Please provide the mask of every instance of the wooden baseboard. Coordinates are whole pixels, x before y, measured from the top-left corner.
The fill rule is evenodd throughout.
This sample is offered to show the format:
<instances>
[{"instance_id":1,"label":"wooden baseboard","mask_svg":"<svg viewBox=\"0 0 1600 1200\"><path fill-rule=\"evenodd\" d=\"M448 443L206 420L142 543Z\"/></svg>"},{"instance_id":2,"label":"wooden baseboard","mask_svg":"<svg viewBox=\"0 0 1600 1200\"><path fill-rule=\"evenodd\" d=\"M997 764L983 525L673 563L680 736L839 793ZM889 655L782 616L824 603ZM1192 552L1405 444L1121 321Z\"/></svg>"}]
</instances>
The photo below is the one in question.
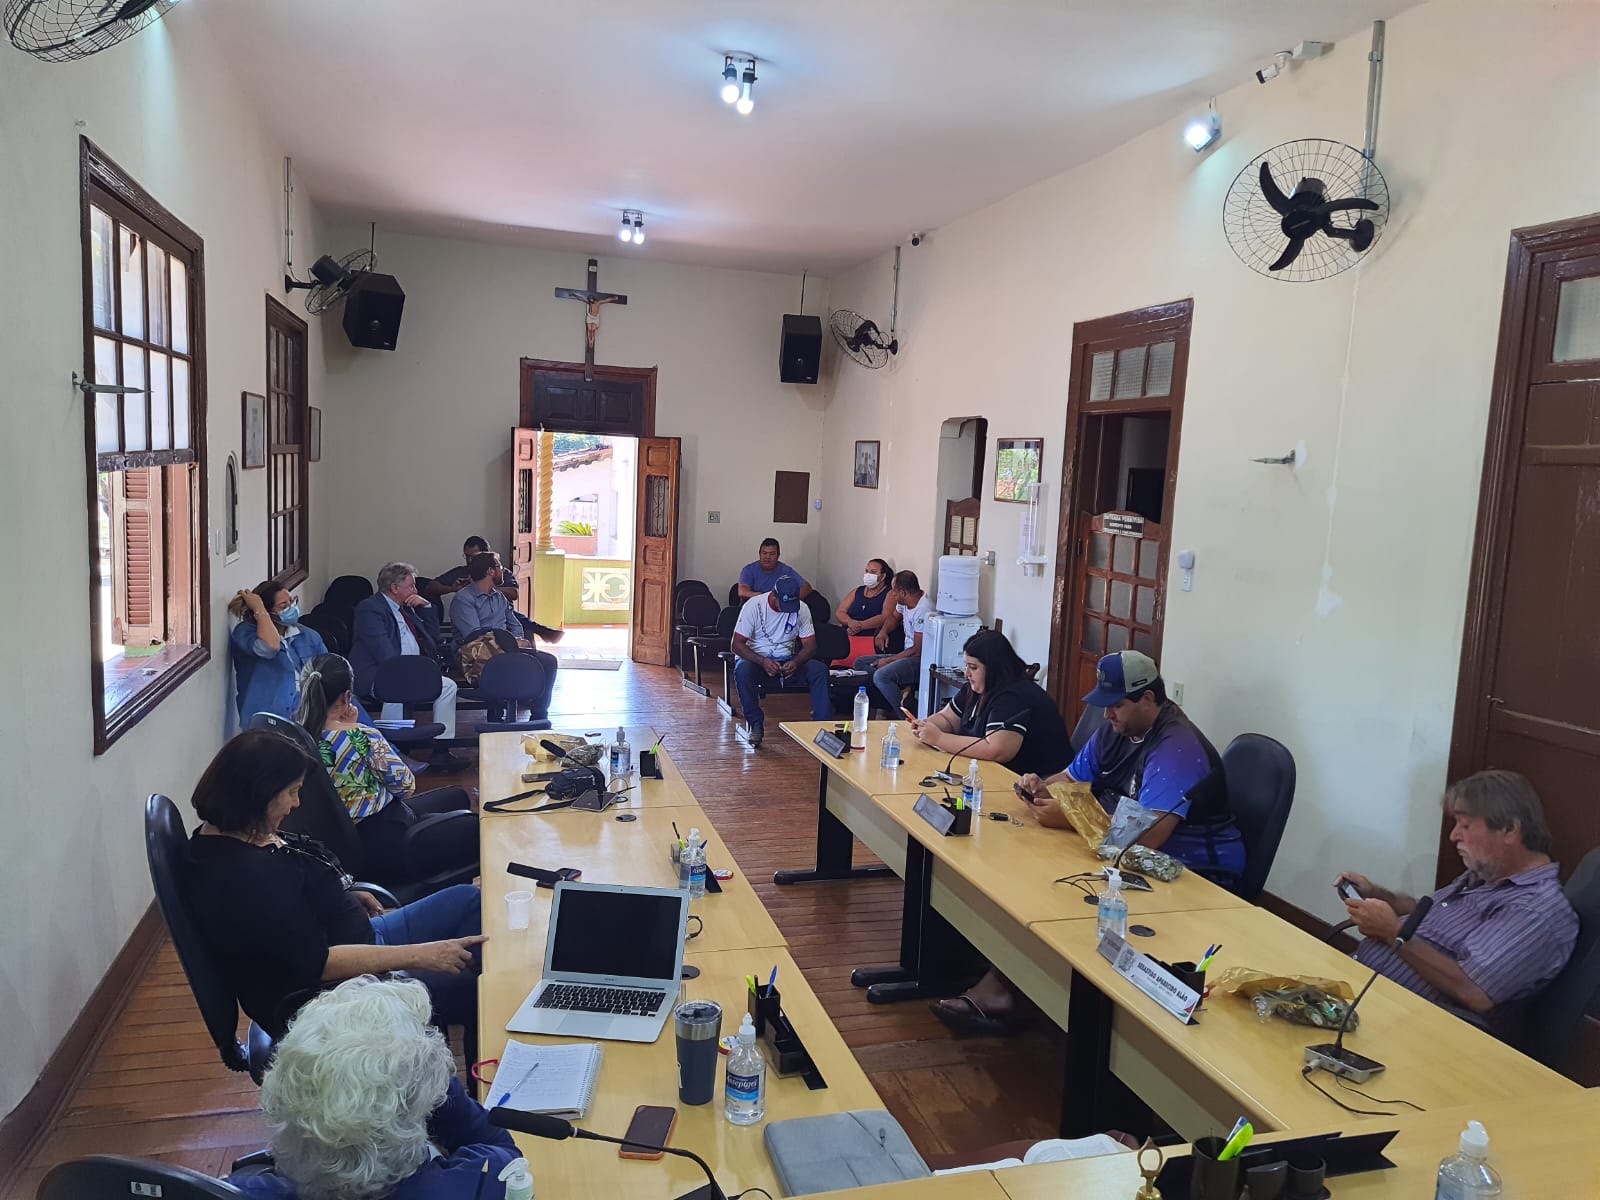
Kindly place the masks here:
<instances>
[{"instance_id":1,"label":"wooden baseboard","mask_svg":"<svg viewBox=\"0 0 1600 1200\"><path fill-rule=\"evenodd\" d=\"M1322 940L1327 940L1334 926L1286 900L1264 891L1256 900L1256 904L1274 915ZM1332 938L1330 944L1347 953L1353 953L1358 942L1347 933L1342 932Z\"/></svg>"},{"instance_id":2,"label":"wooden baseboard","mask_svg":"<svg viewBox=\"0 0 1600 1200\"><path fill-rule=\"evenodd\" d=\"M0 1121L0 1195L7 1191L38 1141L50 1128L126 1004L165 936L165 923L153 901L51 1057L33 1087L12 1112Z\"/></svg>"}]
</instances>

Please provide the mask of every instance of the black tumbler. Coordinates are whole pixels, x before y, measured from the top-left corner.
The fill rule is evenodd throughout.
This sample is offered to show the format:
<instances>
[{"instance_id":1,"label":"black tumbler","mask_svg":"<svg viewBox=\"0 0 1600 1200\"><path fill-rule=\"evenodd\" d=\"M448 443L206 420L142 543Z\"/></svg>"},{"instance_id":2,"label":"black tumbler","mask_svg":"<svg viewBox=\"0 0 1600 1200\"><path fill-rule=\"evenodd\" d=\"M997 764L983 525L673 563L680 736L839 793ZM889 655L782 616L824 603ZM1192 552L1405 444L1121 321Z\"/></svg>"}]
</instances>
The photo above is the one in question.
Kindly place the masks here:
<instances>
[{"instance_id":1,"label":"black tumbler","mask_svg":"<svg viewBox=\"0 0 1600 1200\"><path fill-rule=\"evenodd\" d=\"M1190 1186L1190 1200L1237 1200L1241 1183L1241 1161L1236 1157L1223 1162L1216 1159L1226 1144L1224 1138L1212 1136L1198 1139L1192 1144Z\"/></svg>"},{"instance_id":2,"label":"black tumbler","mask_svg":"<svg viewBox=\"0 0 1600 1200\"><path fill-rule=\"evenodd\" d=\"M680 1102L690 1105L710 1104L713 1096L718 1062L722 1009L715 1001L693 1000L680 1005L675 1011L674 1018L680 1084L679 1093Z\"/></svg>"}]
</instances>

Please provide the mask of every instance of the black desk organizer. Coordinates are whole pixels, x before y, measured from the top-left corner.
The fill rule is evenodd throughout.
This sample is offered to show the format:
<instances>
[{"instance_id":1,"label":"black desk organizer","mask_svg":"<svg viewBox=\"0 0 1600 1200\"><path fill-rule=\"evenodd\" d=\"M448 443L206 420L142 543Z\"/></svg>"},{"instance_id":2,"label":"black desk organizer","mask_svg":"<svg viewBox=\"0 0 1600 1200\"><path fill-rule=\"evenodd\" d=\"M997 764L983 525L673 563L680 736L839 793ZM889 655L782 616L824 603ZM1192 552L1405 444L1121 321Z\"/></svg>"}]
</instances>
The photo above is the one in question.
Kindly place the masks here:
<instances>
[{"instance_id":1,"label":"black desk organizer","mask_svg":"<svg viewBox=\"0 0 1600 1200\"><path fill-rule=\"evenodd\" d=\"M771 1065L781 1079L800 1075L810 1090L825 1090L827 1084L781 1007L781 995L773 985L758 985L747 992L747 1008L757 1035L769 1048Z\"/></svg>"},{"instance_id":2,"label":"black desk organizer","mask_svg":"<svg viewBox=\"0 0 1600 1200\"><path fill-rule=\"evenodd\" d=\"M1281 1140L1240 1155L1241 1175L1250 1168L1302 1155L1321 1159L1325 1164L1325 1178L1391 1168L1395 1165L1382 1153L1395 1134L1394 1130L1346 1136L1340 1133L1322 1134ZM1195 1163L1189 1155L1167 1158L1157 1180L1157 1187L1165 1197L1186 1197L1191 1195L1190 1183Z\"/></svg>"}]
</instances>

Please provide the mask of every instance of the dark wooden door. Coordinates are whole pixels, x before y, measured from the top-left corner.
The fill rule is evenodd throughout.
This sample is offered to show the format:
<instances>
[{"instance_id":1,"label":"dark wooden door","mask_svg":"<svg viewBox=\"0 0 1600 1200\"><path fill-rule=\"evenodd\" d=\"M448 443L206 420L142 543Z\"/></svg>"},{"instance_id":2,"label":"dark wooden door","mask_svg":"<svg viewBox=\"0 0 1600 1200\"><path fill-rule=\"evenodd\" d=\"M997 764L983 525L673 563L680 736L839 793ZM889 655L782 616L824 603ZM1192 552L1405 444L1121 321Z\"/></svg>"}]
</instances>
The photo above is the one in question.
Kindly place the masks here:
<instances>
[{"instance_id":1,"label":"dark wooden door","mask_svg":"<svg viewBox=\"0 0 1600 1200\"><path fill-rule=\"evenodd\" d=\"M584 364L525 359L521 361L520 426L550 431L645 437L654 435L655 368L596 367L593 380L585 380Z\"/></svg>"},{"instance_id":2,"label":"dark wooden door","mask_svg":"<svg viewBox=\"0 0 1600 1200\"><path fill-rule=\"evenodd\" d=\"M675 585L678 515L680 442L678 438L641 438L639 442L634 578L632 657L636 662L668 666L672 636L672 598Z\"/></svg>"},{"instance_id":3,"label":"dark wooden door","mask_svg":"<svg viewBox=\"0 0 1600 1200\"><path fill-rule=\"evenodd\" d=\"M533 613L533 562L537 539L537 503L538 431L526 428L512 429L513 445L513 463L510 566L516 578L519 591L516 607L522 614L531 618Z\"/></svg>"},{"instance_id":4,"label":"dark wooden door","mask_svg":"<svg viewBox=\"0 0 1600 1200\"><path fill-rule=\"evenodd\" d=\"M1131 648L1156 659L1161 638L1164 599L1159 577L1168 536L1165 527L1129 511L1084 516L1080 521L1075 598L1081 616L1077 659L1070 677L1070 708L1062 706L1072 728L1084 709L1081 697L1095 688L1099 657Z\"/></svg>"},{"instance_id":5,"label":"dark wooden door","mask_svg":"<svg viewBox=\"0 0 1600 1200\"><path fill-rule=\"evenodd\" d=\"M1452 779L1490 766L1520 771L1534 783L1545 809L1564 877L1600 838L1600 649L1600 253L1600 227L1590 218L1588 244L1575 240L1585 226L1523 232L1514 239L1486 461L1451 765ZM1441 882L1460 873L1460 860L1445 838L1437 871Z\"/></svg>"}]
</instances>

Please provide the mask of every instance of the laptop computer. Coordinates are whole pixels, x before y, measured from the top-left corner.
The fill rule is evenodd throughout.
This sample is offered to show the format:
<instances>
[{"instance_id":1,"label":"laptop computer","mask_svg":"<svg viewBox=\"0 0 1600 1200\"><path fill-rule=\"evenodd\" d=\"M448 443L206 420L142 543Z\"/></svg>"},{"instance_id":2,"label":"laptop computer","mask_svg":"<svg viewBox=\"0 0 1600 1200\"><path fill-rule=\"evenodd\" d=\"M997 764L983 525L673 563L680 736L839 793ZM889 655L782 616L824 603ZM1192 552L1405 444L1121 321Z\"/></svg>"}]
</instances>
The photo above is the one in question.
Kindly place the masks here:
<instances>
[{"instance_id":1,"label":"laptop computer","mask_svg":"<svg viewBox=\"0 0 1600 1200\"><path fill-rule=\"evenodd\" d=\"M507 1031L652 1043L660 1034L677 999L690 894L686 890L561 881L555 886L542 978L509 1021Z\"/></svg>"}]
</instances>

